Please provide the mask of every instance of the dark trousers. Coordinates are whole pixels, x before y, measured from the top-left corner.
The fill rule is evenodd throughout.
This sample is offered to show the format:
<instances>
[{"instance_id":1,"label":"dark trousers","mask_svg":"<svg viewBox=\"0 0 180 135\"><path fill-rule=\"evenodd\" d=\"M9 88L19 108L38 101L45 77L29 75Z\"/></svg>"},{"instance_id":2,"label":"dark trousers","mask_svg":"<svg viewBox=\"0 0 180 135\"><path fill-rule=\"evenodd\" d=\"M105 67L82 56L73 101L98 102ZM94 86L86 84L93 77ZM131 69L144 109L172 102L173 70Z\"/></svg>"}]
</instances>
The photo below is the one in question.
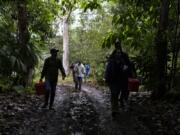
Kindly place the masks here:
<instances>
[{"instance_id":1,"label":"dark trousers","mask_svg":"<svg viewBox=\"0 0 180 135\"><path fill-rule=\"evenodd\" d=\"M128 86L124 87L121 88L120 102L123 107L124 105L124 101L128 102L126 101L128 101L129 93Z\"/></svg>"},{"instance_id":2,"label":"dark trousers","mask_svg":"<svg viewBox=\"0 0 180 135\"><path fill-rule=\"evenodd\" d=\"M114 85L110 85L109 87L111 92L111 104L112 112L117 112L118 110L118 100L120 92L120 88L118 86Z\"/></svg>"},{"instance_id":3,"label":"dark trousers","mask_svg":"<svg viewBox=\"0 0 180 135\"><path fill-rule=\"evenodd\" d=\"M45 106L47 106L49 101L49 95L50 97L50 103L49 107L52 107L54 102L55 95L57 82L47 80L45 83Z\"/></svg>"},{"instance_id":4,"label":"dark trousers","mask_svg":"<svg viewBox=\"0 0 180 135\"><path fill-rule=\"evenodd\" d=\"M120 95L120 102L122 106L124 105L124 101L127 101L128 99L129 92L128 90L128 86L129 85L125 84L122 86L120 86L116 84L113 84L109 85L109 86L111 93L111 104L112 110L113 112L117 112L118 111L118 107L119 95ZM121 95L119 94L121 93Z\"/></svg>"},{"instance_id":5,"label":"dark trousers","mask_svg":"<svg viewBox=\"0 0 180 135\"><path fill-rule=\"evenodd\" d=\"M76 77L75 86L76 91L77 89L80 90L81 90L82 81L82 77Z\"/></svg>"}]
</instances>

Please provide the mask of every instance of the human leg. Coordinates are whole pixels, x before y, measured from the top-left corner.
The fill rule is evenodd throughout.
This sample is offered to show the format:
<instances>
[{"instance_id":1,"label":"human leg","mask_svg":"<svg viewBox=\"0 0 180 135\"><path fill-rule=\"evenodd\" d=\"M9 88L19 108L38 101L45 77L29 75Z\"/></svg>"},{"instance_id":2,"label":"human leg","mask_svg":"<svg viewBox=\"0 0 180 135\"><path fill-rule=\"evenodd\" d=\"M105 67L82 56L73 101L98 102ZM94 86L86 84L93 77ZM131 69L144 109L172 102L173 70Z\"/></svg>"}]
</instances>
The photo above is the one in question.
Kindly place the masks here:
<instances>
[{"instance_id":1,"label":"human leg","mask_svg":"<svg viewBox=\"0 0 180 135\"><path fill-rule=\"evenodd\" d=\"M129 94L128 87L128 83L124 82L120 89L121 89L120 102L121 106L124 107L124 102L127 102L128 100Z\"/></svg>"},{"instance_id":2,"label":"human leg","mask_svg":"<svg viewBox=\"0 0 180 135\"><path fill-rule=\"evenodd\" d=\"M117 113L119 109L118 108L118 99L120 91L120 90L116 85L112 85L110 86L111 96L111 104L112 114L113 116Z\"/></svg>"},{"instance_id":3,"label":"human leg","mask_svg":"<svg viewBox=\"0 0 180 135\"><path fill-rule=\"evenodd\" d=\"M51 87L50 89L50 84L48 80L46 80L45 83L45 95L43 96L45 96L43 108L46 108L48 104L49 100L50 91Z\"/></svg>"},{"instance_id":4,"label":"human leg","mask_svg":"<svg viewBox=\"0 0 180 135\"><path fill-rule=\"evenodd\" d=\"M74 82L76 91L78 88L78 77L74 76Z\"/></svg>"},{"instance_id":5,"label":"human leg","mask_svg":"<svg viewBox=\"0 0 180 135\"><path fill-rule=\"evenodd\" d=\"M81 90L82 81L82 77L78 77L78 83L79 81L78 85L79 83L78 89Z\"/></svg>"},{"instance_id":6,"label":"human leg","mask_svg":"<svg viewBox=\"0 0 180 135\"><path fill-rule=\"evenodd\" d=\"M51 109L53 105L55 96L56 88L56 82L51 82L51 93L50 102L49 109Z\"/></svg>"}]
</instances>

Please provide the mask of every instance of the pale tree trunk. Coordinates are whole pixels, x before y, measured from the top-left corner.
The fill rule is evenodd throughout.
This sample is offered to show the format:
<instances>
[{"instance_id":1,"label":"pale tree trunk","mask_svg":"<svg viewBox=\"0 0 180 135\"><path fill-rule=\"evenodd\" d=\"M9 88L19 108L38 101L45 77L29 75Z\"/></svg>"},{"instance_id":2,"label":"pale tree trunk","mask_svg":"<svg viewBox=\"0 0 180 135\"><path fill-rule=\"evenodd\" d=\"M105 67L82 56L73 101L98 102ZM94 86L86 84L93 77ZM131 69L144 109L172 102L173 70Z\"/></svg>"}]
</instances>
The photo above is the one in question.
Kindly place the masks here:
<instances>
[{"instance_id":1,"label":"pale tree trunk","mask_svg":"<svg viewBox=\"0 0 180 135\"><path fill-rule=\"evenodd\" d=\"M68 17L64 17L63 20L63 64L66 74L69 74L69 37L68 28L69 26L67 18Z\"/></svg>"}]
</instances>

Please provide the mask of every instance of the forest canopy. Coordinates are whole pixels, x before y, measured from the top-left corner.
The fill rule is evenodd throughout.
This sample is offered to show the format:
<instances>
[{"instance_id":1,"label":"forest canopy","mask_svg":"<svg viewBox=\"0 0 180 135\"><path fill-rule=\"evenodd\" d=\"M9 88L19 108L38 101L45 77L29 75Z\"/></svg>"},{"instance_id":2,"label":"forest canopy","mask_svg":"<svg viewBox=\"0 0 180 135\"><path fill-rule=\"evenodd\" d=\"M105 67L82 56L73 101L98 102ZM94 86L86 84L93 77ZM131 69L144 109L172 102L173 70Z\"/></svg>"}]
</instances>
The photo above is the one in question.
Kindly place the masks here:
<instances>
[{"instance_id":1,"label":"forest canopy","mask_svg":"<svg viewBox=\"0 0 180 135\"><path fill-rule=\"evenodd\" d=\"M41 71L40 66L44 57L51 47L55 47L61 50L59 55L63 58L63 63L67 72L70 64L78 60L80 60L91 65L92 69L91 76L93 81L104 84L103 80L105 67L107 60L107 58L113 50L113 44L117 38L122 42L123 50L129 54L131 60L135 65L138 78L141 80L143 88L147 90L152 90L155 97L163 95L168 92L178 91L180 76L180 60L179 56L180 32L180 4L179 0L168 1L168 0L109 0L44 0L0 0L0 86L4 90L4 86L8 84L9 88L13 85L21 85L28 86L32 84L32 80L37 76L36 73Z\"/></svg>"}]
</instances>

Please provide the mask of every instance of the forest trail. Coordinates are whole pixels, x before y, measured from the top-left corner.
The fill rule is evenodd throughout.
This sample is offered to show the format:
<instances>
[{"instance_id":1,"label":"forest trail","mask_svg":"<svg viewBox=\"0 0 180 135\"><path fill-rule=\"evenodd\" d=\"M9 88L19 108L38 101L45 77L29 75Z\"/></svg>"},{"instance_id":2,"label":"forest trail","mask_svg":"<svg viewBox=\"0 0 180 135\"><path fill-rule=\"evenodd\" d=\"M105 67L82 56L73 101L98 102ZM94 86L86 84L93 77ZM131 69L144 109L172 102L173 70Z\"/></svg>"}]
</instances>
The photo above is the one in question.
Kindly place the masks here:
<instances>
[{"instance_id":1,"label":"forest trail","mask_svg":"<svg viewBox=\"0 0 180 135\"><path fill-rule=\"evenodd\" d=\"M58 86L57 89L55 103L55 111L53 110L43 109L39 108L29 117L24 120L24 123L18 131L17 134L26 135L150 135L149 129L145 128L142 123L138 121L136 115L132 113L130 107L125 110L120 109L120 114L116 120L112 120L111 116L110 107L110 101L109 92L106 90L101 90L91 86L83 85L81 92L74 90L73 85L66 85L62 86Z\"/></svg>"}]
</instances>

